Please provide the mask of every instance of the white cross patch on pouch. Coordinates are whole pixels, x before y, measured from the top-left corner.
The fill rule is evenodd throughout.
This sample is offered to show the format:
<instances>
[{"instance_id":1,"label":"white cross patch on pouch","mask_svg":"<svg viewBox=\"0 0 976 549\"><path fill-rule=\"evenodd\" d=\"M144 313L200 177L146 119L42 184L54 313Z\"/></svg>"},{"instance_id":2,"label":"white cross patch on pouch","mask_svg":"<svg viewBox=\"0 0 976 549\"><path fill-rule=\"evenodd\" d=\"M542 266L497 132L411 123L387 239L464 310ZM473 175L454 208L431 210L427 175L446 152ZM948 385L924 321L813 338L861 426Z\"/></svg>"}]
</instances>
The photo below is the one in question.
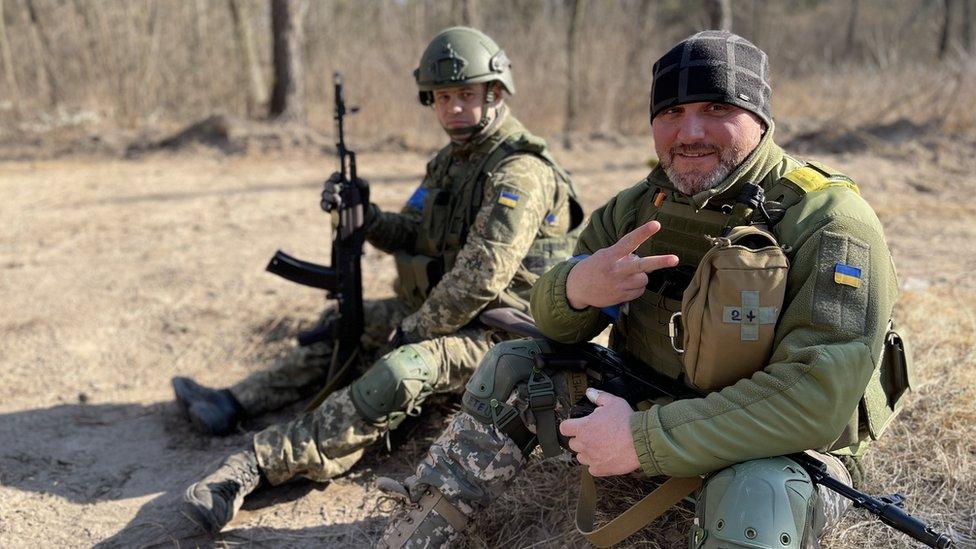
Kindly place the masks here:
<instances>
[{"instance_id":1,"label":"white cross patch on pouch","mask_svg":"<svg viewBox=\"0 0 976 549\"><path fill-rule=\"evenodd\" d=\"M777 316L777 307L760 307L760 291L741 291L741 307L724 306L722 322L740 324L740 341L759 341L759 330L761 325L776 324Z\"/></svg>"}]
</instances>

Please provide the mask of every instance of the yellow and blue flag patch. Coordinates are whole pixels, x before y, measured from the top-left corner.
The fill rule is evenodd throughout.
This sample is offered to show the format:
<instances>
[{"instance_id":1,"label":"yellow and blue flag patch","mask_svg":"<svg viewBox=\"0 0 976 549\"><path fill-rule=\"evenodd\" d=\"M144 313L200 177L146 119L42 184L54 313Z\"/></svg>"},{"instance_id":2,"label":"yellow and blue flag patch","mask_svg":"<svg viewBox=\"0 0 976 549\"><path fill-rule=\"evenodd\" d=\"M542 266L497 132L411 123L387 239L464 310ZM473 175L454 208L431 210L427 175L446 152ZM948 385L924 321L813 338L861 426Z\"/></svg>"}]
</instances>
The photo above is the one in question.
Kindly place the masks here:
<instances>
[{"instance_id":1,"label":"yellow and blue flag patch","mask_svg":"<svg viewBox=\"0 0 976 549\"><path fill-rule=\"evenodd\" d=\"M520 198L518 194L512 192L506 191L502 191L499 196L498 201L499 204L512 208L516 207Z\"/></svg>"},{"instance_id":2,"label":"yellow and blue flag patch","mask_svg":"<svg viewBox=\"0 0 976 549\"><path fill-rule=\"evenodd\" d=\"M834 273L834 279L835 283L849 286L855 288L859 288L861 283L861 269L841 263L836 263Z\"/></svg>"}]
</instances>

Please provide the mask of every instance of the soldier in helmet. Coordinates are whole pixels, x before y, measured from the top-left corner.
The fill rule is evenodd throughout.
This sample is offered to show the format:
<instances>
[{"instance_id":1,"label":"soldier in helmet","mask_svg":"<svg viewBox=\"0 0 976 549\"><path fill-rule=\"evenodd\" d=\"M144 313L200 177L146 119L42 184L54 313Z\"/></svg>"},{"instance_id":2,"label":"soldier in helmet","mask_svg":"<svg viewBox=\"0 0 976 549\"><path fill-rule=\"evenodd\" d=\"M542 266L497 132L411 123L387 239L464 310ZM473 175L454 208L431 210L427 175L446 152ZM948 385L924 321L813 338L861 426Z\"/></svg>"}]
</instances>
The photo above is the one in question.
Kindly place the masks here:
<instances>
[{"instance_id":1,"label":"soldier in helmet","mask_svg":"<svg viewBox=\"0 0 976 549\"><path fill-rule=\"evenodd\" d=\"M427 165L425 178L399 213L384 212L370 203L366 221L368 242L396 256L396 298L365 304L366 327L361 350L376 359L354 383L329 395L322 404L287 423L272 426L254 435L252 447L228 457L213 473L188 488L185 497L191 510L210 531L219 531L233 518L246 496L262 482L276 485L298 476L324 482L348 470L363 455L363 451L409 415L416 415L429 394L458 391L490 346L485 327L477 321L480 312L503 305L528 310L528 292L539 275L571 254L582 215L568 175L554 163L543 140L531 134L510 112L503 99L516 91L508 56L491 38L474 29L454 26L438 34L424 51L415 74L421 104L431 107L451 140ZM226 390L207 389L183 377L173 380L177 396L195 424L211 434L226 433L244 416L261 413L291 403L320 387L333 350L327 342L303 348L296 348L271 369L255 374ZM323 198L325 205L335 204L337 173L327 183ZM395 326L395 337L387 337Z\"/></svg>"},{"instance_id":2,"label":"soldier in helmet","mask_svg":"<svg viewBox=\"0 0 976 549\"><path fill-rule=\"evenodd\" d=\"M508 340L493 347L465 388L464 407L430 449L414 474L401 484L385 478L379 487L403 499L380 544L385 547L441 547L456 539L513 480L537 445L549 456L567 447L594 477L642 472L651 477L688 477L687 494L696 486L697 516L689 536L691 547L797 548L819 546L818 537L846 511L846 499L813 483L805 470L783 455L816 450L836 479L858 482L858 459L893 417L906 386L906 363L887 327L897 292L895 274L879 220L849 178L821 164L796 160L775 144L766 54L745 39L726 31L704 31L677 44L654 64L649 116L660 164L644 179L595 211L580 237L574 257L555 266L538 280L531 295L531 311L545 339ZM708 396L659 400L637 410L591 374L566 367L548 367L544 357L558 351L579 357L583 349L602 349L602 357L618 356L635 370L686 382ZM585 343L612 323L611 350ZM581 417L571 417L588 399L596 408Z\"/></svg>"}]
</instances>

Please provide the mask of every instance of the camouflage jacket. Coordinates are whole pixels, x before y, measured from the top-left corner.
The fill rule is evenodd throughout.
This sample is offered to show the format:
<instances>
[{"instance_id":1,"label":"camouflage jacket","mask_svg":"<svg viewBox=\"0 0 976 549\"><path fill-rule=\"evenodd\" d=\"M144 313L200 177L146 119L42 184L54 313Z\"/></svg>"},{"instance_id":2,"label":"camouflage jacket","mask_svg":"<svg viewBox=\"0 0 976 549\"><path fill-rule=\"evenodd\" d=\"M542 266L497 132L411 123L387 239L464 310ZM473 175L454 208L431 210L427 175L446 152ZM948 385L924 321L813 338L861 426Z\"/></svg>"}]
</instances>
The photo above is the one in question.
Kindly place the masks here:
<instances>
[{"instance_id":1,"label":"camouflage jacket","mask_svg":"<svg viewBox=\"0 0 976 549\"><path fill-rule=\"evenodd\" d=\"M397 295L415 309L400 325L408 340L424 339L453 333L473 320L482 309L499 304L527 307L530 286L547 267L569 256L576 239L567 236L570 225L571 186L544 151L544 143L530 135L519 122L502 107L496 120L471 143L447 145L428 163L424 179L399 213L382 212L373 204L367 234L369 243L396 256L398 272ZM541 154L516 151L496 162L490 173L484 173L486 160L501 146L529 138L542 143Z\"/></svg>"}]
</instances>

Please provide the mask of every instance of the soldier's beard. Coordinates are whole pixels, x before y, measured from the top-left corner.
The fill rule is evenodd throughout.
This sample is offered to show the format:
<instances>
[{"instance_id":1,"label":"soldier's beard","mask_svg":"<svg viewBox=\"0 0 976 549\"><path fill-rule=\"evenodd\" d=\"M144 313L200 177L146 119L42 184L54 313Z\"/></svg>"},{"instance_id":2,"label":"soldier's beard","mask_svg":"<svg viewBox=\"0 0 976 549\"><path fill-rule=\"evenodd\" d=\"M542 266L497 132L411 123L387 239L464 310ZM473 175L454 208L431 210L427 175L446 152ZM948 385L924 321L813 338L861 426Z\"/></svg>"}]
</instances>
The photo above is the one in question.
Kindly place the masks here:
<instances>
[{"instance_id":1,"label":"soldier's beard","mask_svg":"<svg viewBox=\"0 0 976 549\"><path fill-rule=\"evenodd\" d=\"M715 187L721 183L745 158L746 154L742 154L741 149L732 144L724 150L714 145L706 144L693 144L691 145L677 145L671 148L665 158L660 159L662 166L669 179L681 193L691 196ZM684 170L680 171L674 167L674 156L679 153L708 153L712 152L719 152L719 163L709 171L695 170Z\"/></svg>"}]
</instances>

